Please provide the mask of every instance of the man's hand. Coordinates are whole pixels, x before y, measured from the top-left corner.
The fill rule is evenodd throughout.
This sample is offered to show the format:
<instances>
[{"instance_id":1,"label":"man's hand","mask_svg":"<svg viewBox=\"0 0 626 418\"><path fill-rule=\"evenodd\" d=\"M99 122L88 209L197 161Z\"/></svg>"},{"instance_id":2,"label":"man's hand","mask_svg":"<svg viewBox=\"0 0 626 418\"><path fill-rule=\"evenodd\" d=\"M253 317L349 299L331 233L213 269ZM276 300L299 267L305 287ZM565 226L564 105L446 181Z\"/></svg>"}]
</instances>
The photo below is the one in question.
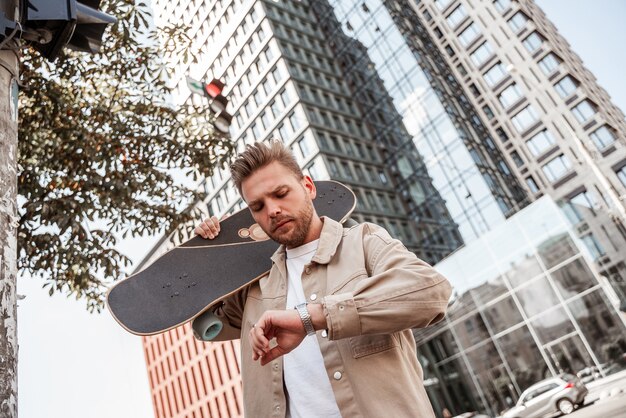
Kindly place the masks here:
<instances>
[{"instance_id":1,"label":"man's hand","mask_svg":"<svg viewBox=\"0 0 626 418\"><path fill-rule=\"evenodd\" d=\"M211 217L206 219L197 226L194 230L195 233L206 239L214 239L219 234L220 230L220 222L216 216Z\"/></svg>"},{"instance_id":2,"label":"man's hand","mask_svg":"<svg viewBox=\"0 0 626 418\"><path fill-rule=\"evenodd\" d=\"M286 310L274 310L265 312L250 331L250 344L252 348L254 361L260 359L262 366L281 356L290 352L294 349L302 342L306 335L305 329L299 314L296 309L290 309ZM313 324L315 330L325 329L327 325L321 304L309 304L307 308L311 317ZM270 350L269 343L274 338L276 338L276 346Z\"/></svg>"},{"instance_id":3,"label":"man's hand","mask_svg":"<svg viewBox=\"0 0 626 418\"><path fill-rule=\"evenodd\" d=\"M266 311L250 331L250 343L252 348L254 361L260 359L262 366L281 356L290 352L294 349L302 342L306 335L303 323L297 311L293 309L289 310L282 310ZM276 346L270 350L269 342L276 337Z\"/></svg>"}]
</instances>

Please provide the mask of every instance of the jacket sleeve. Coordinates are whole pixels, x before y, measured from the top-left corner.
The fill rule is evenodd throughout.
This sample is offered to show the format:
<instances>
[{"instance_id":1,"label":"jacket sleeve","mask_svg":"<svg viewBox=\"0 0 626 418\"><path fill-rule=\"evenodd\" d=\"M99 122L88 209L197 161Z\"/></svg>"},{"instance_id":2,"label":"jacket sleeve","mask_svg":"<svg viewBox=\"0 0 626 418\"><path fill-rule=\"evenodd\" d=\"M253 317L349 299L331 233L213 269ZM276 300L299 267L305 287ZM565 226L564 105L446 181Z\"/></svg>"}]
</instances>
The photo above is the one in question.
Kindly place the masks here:
<instances>
[{"instance_id":1,"label":"jacket sleeve","mask_svg":"<svg viewBox=\"0 0 626 418\"><path fill-rule=\"evenodd\" d=\"M210 341L221 341L232 340L241 338L241 327L245 303L248 291L248 286L239 291L224 300L222 304L217 306L213 312L218 319L222 322L223 327L219 334Z\"/></svg>"},{"instance_id":2,"label":"jacket sleeve","mask_svg":"<svg viewBox=\"0 0 626 418\"><path fill-rule=\"evenodd\" d=\"M327 322L329 338L335 340L362 335L392 333L406 329L426 327L443 319L451 292L451 287L447 279L413 253L407 250L401 242L393 238L381 227L371 224L364 224L362 237L365 267L368 274L359 279L350 291L326 296L322 302Z\"/></svg>"}]
</instances>

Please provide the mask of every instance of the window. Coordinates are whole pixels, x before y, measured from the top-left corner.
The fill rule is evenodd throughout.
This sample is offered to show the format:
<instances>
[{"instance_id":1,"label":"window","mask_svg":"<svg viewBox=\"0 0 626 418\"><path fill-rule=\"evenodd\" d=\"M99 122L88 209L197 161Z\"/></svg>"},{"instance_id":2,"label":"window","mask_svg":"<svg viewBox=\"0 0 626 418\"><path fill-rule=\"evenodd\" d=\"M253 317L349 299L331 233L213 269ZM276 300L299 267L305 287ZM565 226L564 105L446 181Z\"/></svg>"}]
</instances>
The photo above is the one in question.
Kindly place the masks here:
<instances>
[{"instance_id":1,"label":"window","mask_svg":"<svg viewBox=\"0 0 626 418\"><path fill-rule=\"evenodd\" d=\"M536 182L532 176L530 176L525 179L527 185L532 193L536 193L539 192L539 188Z\"/></svg>"},{"instance_id":2,"label":"window","mask_svg":"<svg viewBox=\"0 0 626 418\"><path fill-rule=\"evenodd\" d=\"M344 172L344 177L348 179L353 180L353 177L352 172L348 163L344 161L341 162L341 163L343 174Z\"/></svg>"},{"instance_id":3,"label":"window","mask_svg":"<svg viewBox=\"0 0 626 418\"><path fill-rule=\"evenodd\" d=\"M483 111L489 120L493 119L495 116L492 110L488 105L484 105L482 108Z\"/></svg>"},{"instance_id":4,"label":"window","mask_svg":"<svg viewBox=\"0 0 626 418\"><path fill-rule=\"evenodd\" d=\"M509 86L501 92L498 96L498 98L504 109L506 109L510 107L514 104L518 102L523 96L520 88L514 83Z\"/></svg>"},{"instance_id":5,"label":"window","mask_svg":"<svg viewBox=\"0 0 626 418\"><path fill-rule=\"evenodd\" d=\"M508 9L509 8L511 4L511 0L494 0L494 5L497 11L501 13Z\"/></svg>"},{"instance_id":6,"label":"window","mask_svg":"<svg viewBox=\"0 0 626 418\"><path fill-rule=\"evenodd\" d=\"M252 134L255 139L257 141L261 139L261 133L256 123L253 123L251 127Z\"/></svg>"},{"instance_id":7,"label":"window","mask_svg":"<svg viewBox=\"0 0 626 418\"><path fill-rule=\"evenodd\" d=\"M387 178L384 172L380 170L379 169L378 174L379 178L382 184L387 184L388 182ZM625 173L624 183L626 186L626 175ZM624 171L624 170L625 169L621 170Z\"/></svg>"},{"instance_id":8,"label":"window","mask_svg":"<svg viewBox=\"0 0 626 418\"><path fill-rule=\"evenodd\" d=\"M528 52L532 52L531 53L535 51L541 46L543 42L543 38L539 34L538 32L533 32L527 37L522 42Z\"/></svg>"},{"instance_id":9,"label":"window","mask_svg":"<svg viewBox=\"0 0 626 418\"><path fill-rule=\"evenodd\" d=\"M467 16L467 13L463 5L459 5L459 6L455 8L452 12L446 19L449 27L453 29L457 27Z\"/></svg>"},{"instance_id":10,"label":"window","mask_svg":"<svg viewBox=\"0 0 626 418\"><path fill-rule=\"evenodd\" d=\"M273 78L275 83L279 83L281 79L281 73L278 67L277 67L272 70L271 74Z\"/></svg>"},{"instance_id":11,"label":"window","mask_svg":"<svg viewBox=\"0 0 626 418\"><path fill-rule=\"evenodd\" d=\"M329 164L331 175L334 177L339 177L339 170L337 164L333 159L329 160Z\"/></svg>"},{"instance_id":12,"label":"window","mask_svg":"<svg viewBox=\"0 0 626 418\"><path fill-rule=\"evenodd\" d=\"M545 75L550 75L556 70L560 63L560 61L554 53L549 53L537 63Z\"/></svg>"},{"instance_id":13,"label":"window","mask_svg":"<svg viewBox=\"0 0 626 418\"><path fill-rule=\"evenodd\" d=\"M623 167L616 171L616 174L622 184L626 187L626 166Z\"/></svg>"},{"instance_id":14,"label":"window","mask_svg":"<svg viewBox=\"0 0 626 418\"><path fill-rule=\"evenodd\" d=\"M300 125L296 116L295 113L293 113L289 115L289 121L292 127L292 129L294 132L298 130L300 127Z\"/></svg>"},{"instance_id":15,"label":"window","mask_svg":"<svg viewBox=\"0 0 626 418\"><path fill-rule=\"evenodd\" d=\"M591 104L590 100L584 100L572 109L572 112L576 118L581 124L588 120L596 113L595 106Z\"/></svg>"},{"instance_id":16,"label":"window","mask_svg":"<svg viewBox=\"0 0 626 418\"><path fill-rule=\"evenodd\" d=\"M524 162L520 156L517 151L512 151L511 154L510 154L513 161L517 167L520 167L524 165Z\"/></svg>"},{"instance_id":17,"label":"window","mask_svg":"<svg viewBox=\"0 0 626 418\"><path fill-rule=\"evenodd\" d=\"M464 30L459 34L458 39L460 44L464 47L466 47L474 41L480 34L477 24L473 22Z\"/></svg>"},{"instance_id":18,"label":"window","mask_svg":"<svg viewBox=\"0 0 626 418\"><path fill-rule=\"evenodd\" d=\"M477 87L474 83L471 83L469 87L471 92L472 92L473 96L476 97L480 96L480 92Z\"/></svg>"},{"instance_id":19,"label":"window","mask_svg":"<svg viewBox=\"0 0 626 418\"><path fill-rule=\"evenodd\" d=\"M252 100L250 99L249 99L244 106L245 113L247 117L251 117L253 114L255 109L255 105L254 105Z\"/></svg>"},{"instance_id":20,"label":"window","mask_svg":"<svg viewBox=\"0 0 626 418\"><path fill-rule=\"evenodd\" d=\"M534 109L530 104L510 119L518 132L522 133L535 122L539 119Z\"/></svg>"},{"instance_id":21,"label":"window","mask_svg":"<svg viewBox=\"0 0 626 418\"><path fill-rule=\"evenodd\" d=\"M269 107L273 117L276 118L279 116L282 110L282 104L280 103L280 99L276 99L278 100L271 102Z\"/></svg>"},{"instance_id":22,"label":"window","mask_svg":"<svg viewBox=\"0 0 626 418\"><path fill-rule=\"evenodd\" d=\"M589 213L595 216L594 207L596 207L597 203L589 192L585 190L571 198L563 204L563 210L570 221L574 224L581 222L586 214Z\"/></svg>"},{"instance_id":23,"label":"window","mask_svg":"<svg viewBox=\"0 0 626 418\"><path fill-rule=\"evenodd\" d=\"M287 90L286 89L280 92L280 97L284 105L287 106L290 102L290 96Z\"/></svg>"},{"instance_id":24,"label":"window","mask_svg":"<svg viewBox=\"0 0 626 418\"><path fill-rule=\"evenodd\" d=\"M604 249L594 236L593 234L588 234L588 235L581 237L581 239L591 254L594 261L606 254Z\"/></svg>"},{"instance_id":25,"label":"window","mask_svg":"<svg viewBox=\"0 0 626 418\"><path fill-rule=\"evenodd\" d=\"M595 130L595 131L590 134L590 138L591 138L598 149L601 150L607 147L615 142L615 137L611 130L605 125Z\"/></svg>"},{"instance_id":26,"label":"window","mask_svg":"<svg viewBox=\"0 0 626 418\"><path fill-rule=\"evenodd\" d=\"M558 82L554 86L556 90L563 99L569 96L576 90L578 83L575 79L568 75L567 75Z\"/></svg>"},{"instance_id":27,"label":"window","mask_svg":"<svg viewBox=\"0 0 626 418\"><path fill-rule=\"evenodd\" d=\"M435 4L436 4L439 10L443 10L453 1L451 0L435 0Z\"/></svg>"},{"instance_id":28,"label":"window","mask_svg":"<svg viewBox=\"0 0 626 418\"><path fill-rule=\"evenodd\" d=\"M263 112L261 115L261 124L264 129L268 129L271 124L271 122L267 112Z\"/></svg>"},{"instance_id":29,"label":"window","mask_svg":"<svg viewBox=\"0 0 626 418\"><path fill-rule=\"evenodd\" d=\"M517 33L518 32L525 26L527 21L528 21L528 18L523 12L519 11L513 17L508 20L508 23L512 30Z\"/></svg>"},{"instance_id":30,"label":"window","mask_svg":"<svg viewBox=\"0 0 626 418\"><path fill-rule=\"evenodd\" d=\"M571 164L568 158L563 154L553 159L543 166L542 169L547 179L552 183L557 181L567 174L571 169Z\"/></svg>"},{"instance_id":31,"label":"window","mask_svg":"<svg viewBox=\"0 0 626 418\"><path fill-rule=\"evenodd\" d=\"M500 171L506 175L510 175L511 173L509 168L503 160L498 160L497 165Z\"/></svg>"},{"instance_id":32,"label":"window","mask_svg":"<svg viewBox=\"0 0 626 418\"><path fill-rule=\"evenodd\" d=\"M287 125L283 124L282 124L278 127L278 131L280 138L283 142L287 142L290 133L288 128ZM258 138L255 138L255 140L258 140Z\"/></svg>"},{"instance_id":33,"label":"window","mask_svg":"<svg viewBox=\"0 0 626 418\"><path fill-rule=\"evenodd\" d=\"M470 56L473 62L476 66L480 66L483 63L490 57L493 55L493 51L488 42L483 42Z\"/></svg>"},{"instance_id":34,"label":"window","mask_svg":"<svg viewBox=\"0 0 626 418\"><path fill-rule=\"evenodd\" d=\"M509 138L505 131L501 128L497 128L495 132L499 135L498 136L503 143L508 141Z\"/></svg>"},{"instance_id":35,"label":"window","mask_svg":"<svg viewBox=\"0 0 626 418\"><path fill-rule=\"evenodd\" d=\"M540 155L549 148L554 145L555 141L552 135L548 130L545 129L534 136L525 142L528 148L535 157Z\"/></svg>"},{"instance_id":36,"label":"window","mask_svg":"<svg viewBox=\"0 0 626 418\"><path fill-rule=\"evenodd\" d=\"M298 145L301 152L304 158L306 158L312 154L312 152L308 144L307 138L302 137L298 142Z\"/></svg>"},{"instance_id":37,"label":"window","mask_svg":"<svg viewBox=\"0 0 626 418\"><path fill-rule=\"evenodd\" d=\"M274 86L274 82L269 77L265 77L267 78L262 82L262 88L266 95L270 95L271 92Z\"/></svg>"},{"instance_id":38,"label":"window","mask_svg":"<svg viewBox=\"0 0 626 418\"><path fill-rule=\"evenodd\" d=\"M487 84L491 87L495 85L504 78L507 74L506 70L504 66L500 61L498 63L491 67L487 72L482 75Z\"/></svg>"},{"instance_id":39,"label":"window","mask_svg":"<svg viewBox=\"0 0 626 418\"><path fill-rule=\"evenodd\" d=\"M252 97L256 106L260 105L262 103L263 99L262 93L258 90L253 94L253 97Z\"/></svg>"}]
</instances>

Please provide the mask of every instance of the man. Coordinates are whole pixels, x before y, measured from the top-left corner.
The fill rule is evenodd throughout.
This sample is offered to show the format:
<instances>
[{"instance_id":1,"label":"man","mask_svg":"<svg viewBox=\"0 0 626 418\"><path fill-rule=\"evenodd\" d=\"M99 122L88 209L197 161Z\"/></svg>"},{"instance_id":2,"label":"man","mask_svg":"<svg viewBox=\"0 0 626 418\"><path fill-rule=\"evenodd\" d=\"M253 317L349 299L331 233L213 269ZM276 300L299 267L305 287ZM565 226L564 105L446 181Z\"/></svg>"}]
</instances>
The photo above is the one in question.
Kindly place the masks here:
<instances>
[{"instance_id":1,"label":"man","mask_svg":"<svg viewBox=\"0 0 626 418\"><path fill-rule=\"evenodd\" d=\"M434 417L433 412L423 386L421 368L417 360L415 343L410 328L425 327L443 319L451 289L446 279L412 253L380 227L369 223L347 228L329 218L319 218L311 201L316 195L315 185L310 177L304 176L293 156L279 141L268 145L257 143L248 147L231 166L232 178L258 225L274 240L282 245L272 257L273 264L269 275L226 300L215 312L225 326L215 340L241 338L241 352L244 405L246 415L252 417ZM214 216L200 224L194 231L205 238L213 239L220 231L219 223Z\"/></svg>"}]
</instances>

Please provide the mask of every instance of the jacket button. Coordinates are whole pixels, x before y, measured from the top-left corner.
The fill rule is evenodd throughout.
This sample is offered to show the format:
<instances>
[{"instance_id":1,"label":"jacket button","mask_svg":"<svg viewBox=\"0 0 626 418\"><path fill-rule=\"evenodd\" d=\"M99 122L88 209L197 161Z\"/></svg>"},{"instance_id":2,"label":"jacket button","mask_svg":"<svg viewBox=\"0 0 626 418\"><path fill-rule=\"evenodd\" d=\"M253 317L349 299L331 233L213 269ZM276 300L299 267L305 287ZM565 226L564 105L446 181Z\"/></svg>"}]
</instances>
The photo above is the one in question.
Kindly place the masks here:
<instances>
[{"instance_id":1,"label":"jacket button","mask_svg":"<svg viewBox=\"0 0 626 418\"><path fill-rule=\"evenodd\" d=\"M323 338L327 338L328 334L327 330L324 329L321 333L321 335Z\"/></svg>"},{"instance_id":2,"label":"jacket button","mask_svg":"<svg viewBox=\"0 0 626 418\"><path fill-rule=\"evenodd\" d=\"M310 295L310 300L314 301L315 300L317 299L317 295L318 294L314 293Z\"/></svg>"},{"instance_id":3,"label":"jacket button","mask_svg":"<svg viewBox=\"0 0 626 418\"><path fill-rule=\"evenodd\" d=\"M335 380L340 380L342 376L342 373L340 371L336 371L333 376Z\"/></svg>"}]
</instances>

